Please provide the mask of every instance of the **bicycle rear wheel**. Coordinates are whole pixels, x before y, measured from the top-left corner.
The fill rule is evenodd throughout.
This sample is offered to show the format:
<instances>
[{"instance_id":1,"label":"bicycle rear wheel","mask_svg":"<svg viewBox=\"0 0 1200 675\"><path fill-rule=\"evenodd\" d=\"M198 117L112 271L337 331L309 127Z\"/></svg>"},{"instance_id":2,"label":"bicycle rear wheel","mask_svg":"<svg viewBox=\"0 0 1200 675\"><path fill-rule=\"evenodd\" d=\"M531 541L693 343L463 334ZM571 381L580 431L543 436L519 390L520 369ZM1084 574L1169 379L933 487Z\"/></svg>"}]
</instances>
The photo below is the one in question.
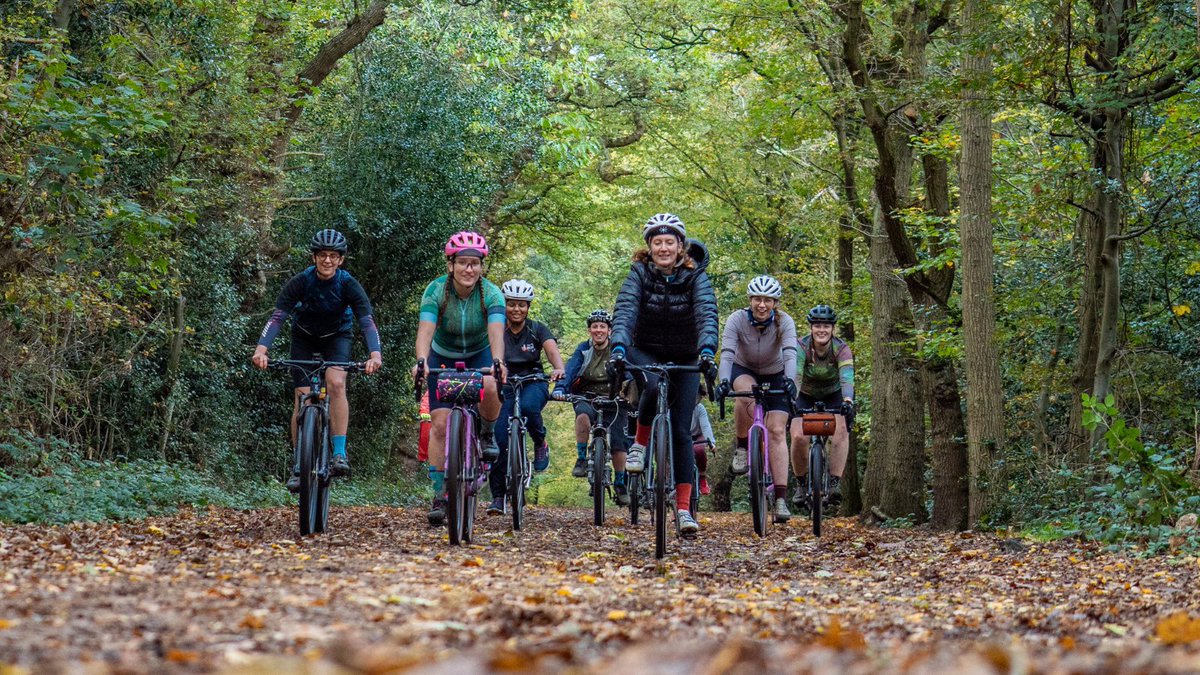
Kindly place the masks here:
<instances>
[{"instance_id":1,"label":"bicycle rear wheel","mask_svg":"<svg viewBox=\"0 0 1200 675\"><path fill-rule=\"evenodd\" d=\"M593 437L591 452L591 486L593 497L593 521L595 526L603 525L605 517L606 487L608 447L606 439L601 436Z\"/></svg>"},{"instance_id":2,"label":"bicycle rear wheel","mask_svg":"<svg viewBox=\"0 0 1200 675\"><path fill-rule=\"evenodd\" d=\"M447 461L447 467L445 478L447 493L446 519L449 530L449 540L451 545L460 545L462 541L463 524L465 513L465 491L466 487L463 474L463 465L466 448L464 413L456 408L451 410L447 425L445 450Z\"/></svg>"},{"instance_id":3,"label":"bicycle rear wheel","mask_svg":"<svg viewBox=\"0 0 1200 675\"><path fill-rule=\"evenodd\" d=\"M299 524L301 535L306 536L317 532L320 480L317 473L318 455L321 437L322 415L319 406L307 405L302 408L301 415L299 445L300 474L299 513Z\"/></svg>"},{"instance_id":4,"label":"bicycle rear wheel","mask_svg":"<svg viewBox=\"0 0 1200 675\"><path fill-rule=\"evenodd\" d=\"M507 496L512 513L513 531L520 531L522 527L525 498L525 479L526 449L524 443L524 433L519 422L515 421L510 426L508 448L508 467Z\"/></svg>"},{"instance_id":5,"label":"bicycle rear wheel","mask_svg":"<svg viewBox=\"0 0 1200 675\"><path fill-rule=\"evenodd\" d=\"M747 445L749 464L749 489L754 531L760 537L766 536L769 518L768 512L769 508L765 484L765 472L763 459L764 439L760 428L751 426Z\"/></svg>"},{"instance_id":6,"label":"bicycle rear wheel","mask_svg":"<svg viewBox=\"0 0 1200 675\"><path fill-rule=\"evenodd\" d=\"M655 468L654 489L655 558L664 558L666 551L668 512L667 496L672 478L670 468L671 436L667 415L655 418L651 441Z\"/></svg>"},{"instance_id":7,"label":"bicycle rear wheel","mask_svg":"<svg viewBox=\"0 0 1200 675\"><path fill-rule=\"evenodd\" d=\"M627 473L627 486L630 502L629 506L630 510L630 525L639 525L639 516L641 505L642 489L642 478L641 474L631 473Z\"/></svg>"},{"instance_id":8,"label":"bicycle rear wheel","mask_svg":"<svg viewBox=\"0 0 1200 675\"><path fill-rule=\"evenodd\" d=\"M328 425L324 425L320 435L321 441L319 448L317 466L318 498L316 508L317 519L316 524L316 532L323 533L327 530L330 499L329 495L332 478L329 468L331 451Z\"/></svg>"},{"instance_id":9,"label":"bicycle rear wheel","mask_svg":"<svg viewBox=\"0 0 1200 675\"><path fill-rule=\"evenodd\" d=\"M827 470L824 455L824 440L817 438L810 445L810 450L808 478L810 485L810 507L814 536L820 537L821 533L822 512L825 493L825 474Z\"/></svg>"}]
</instances>

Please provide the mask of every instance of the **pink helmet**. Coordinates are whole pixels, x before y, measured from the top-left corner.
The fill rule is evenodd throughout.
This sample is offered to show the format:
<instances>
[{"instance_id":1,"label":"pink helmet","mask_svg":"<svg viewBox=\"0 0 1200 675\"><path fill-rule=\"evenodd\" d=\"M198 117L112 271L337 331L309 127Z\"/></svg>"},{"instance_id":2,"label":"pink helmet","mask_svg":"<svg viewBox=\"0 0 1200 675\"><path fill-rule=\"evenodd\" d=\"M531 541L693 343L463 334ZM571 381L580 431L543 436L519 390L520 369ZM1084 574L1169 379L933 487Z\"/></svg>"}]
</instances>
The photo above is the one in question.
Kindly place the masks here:
<instances>
[{"instance_id":1,"label":"pink helmet","mask_svg":"<svg viewBox=\"0 0 1200 675\"><path fill-rule=\"evenodd\" d=\"M489 251L487 241L481 234L471 231L461 231L451 236L444 249L446 257L453 257L459 255L477 256L481 258L486 257Z\"/></svg>"}]
</instances>

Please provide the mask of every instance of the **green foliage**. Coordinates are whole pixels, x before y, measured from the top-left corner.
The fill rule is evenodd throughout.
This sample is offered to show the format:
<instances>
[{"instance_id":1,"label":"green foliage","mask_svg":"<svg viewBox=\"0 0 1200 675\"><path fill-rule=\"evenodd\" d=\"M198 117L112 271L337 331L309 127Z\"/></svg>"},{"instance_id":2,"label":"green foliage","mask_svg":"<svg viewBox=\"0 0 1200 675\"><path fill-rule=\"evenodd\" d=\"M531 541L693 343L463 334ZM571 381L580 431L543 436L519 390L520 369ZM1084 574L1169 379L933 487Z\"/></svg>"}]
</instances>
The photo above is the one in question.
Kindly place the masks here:
<instances>
[{"instance_id":1,"label":"green foliage","mask_svg":"<svg viewBox=\"0 0 1200 675\"><path fill-rule=\"evenodd\" d=\"M1175 520L1186 511L1200 510L1200 491L1185 477L1186 465L1181 452L1143 439L1139 428L1128 426L1116 407L1114 397L1110 395L1103 401L1084 395L1084 425L1089 431L1102 432L1104 443L1103 468L1106 479L1090 488L1094 500L1080 518L1089 533L1108 543L1145 542L1153 550L1161 549L1172 532Z\"/></svg>"}]
</instances>

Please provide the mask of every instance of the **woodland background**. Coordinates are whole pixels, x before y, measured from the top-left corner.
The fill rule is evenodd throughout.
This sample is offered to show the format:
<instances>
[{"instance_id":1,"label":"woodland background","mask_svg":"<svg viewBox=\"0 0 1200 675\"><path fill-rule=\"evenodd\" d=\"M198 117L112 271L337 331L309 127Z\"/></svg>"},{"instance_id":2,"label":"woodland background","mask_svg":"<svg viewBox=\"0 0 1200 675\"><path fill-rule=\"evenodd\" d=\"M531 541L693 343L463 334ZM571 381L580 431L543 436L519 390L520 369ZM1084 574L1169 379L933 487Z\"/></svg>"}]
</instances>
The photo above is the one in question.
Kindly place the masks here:
<instances>
[{"instance_id":1,"label":"woodland background","mask_svg":"<svg viewBox=\"0 0 1200 675\"><path fill-rule=\"evenodd\" d=\"M1153 551L1167 547L1175 517L1200 508L1196 487L1200 277L1199 26L1196 3L1142 0L846 1L427 0L423 1L32 0L0 6L0 519L47 521L136 517L187 502L251 506L284 503L286 382L248 367L251 348L283 280L307 264L305 245L315 228L336 227L351 238L350 269L375 301L388 368L352 384L354 481L336 491L347 502L396 503L423 500L408 372L420 290L442 267L440 244L453 231L479 228L496 244L490 278L526 277L540 290L532 316L551 325L567 351L584 337L583 316L612 301L645 217L664 209L678 213L714 254L710 269L724 316L743 305L745 282L763 272L785 282L784 309L798 317L818 301L835 304L857 358L860 409L848 511L895 525L1012 528L1049 537L1078 535ZM738 506L724 475L710 508Z\"/></svg>"}]
</instances>

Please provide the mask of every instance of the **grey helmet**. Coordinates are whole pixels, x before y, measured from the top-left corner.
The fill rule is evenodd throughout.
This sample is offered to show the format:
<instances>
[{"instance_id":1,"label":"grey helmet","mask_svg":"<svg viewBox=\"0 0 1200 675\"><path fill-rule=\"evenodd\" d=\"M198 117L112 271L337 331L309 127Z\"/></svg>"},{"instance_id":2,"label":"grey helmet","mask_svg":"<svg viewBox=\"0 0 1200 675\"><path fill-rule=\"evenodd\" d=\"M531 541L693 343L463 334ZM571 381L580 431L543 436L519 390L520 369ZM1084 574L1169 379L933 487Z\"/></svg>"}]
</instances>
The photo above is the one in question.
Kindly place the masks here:
<instances>
[{"instance_id":1,"label":"grey helmet","mask_svg":"<svg viewBox=\"0 0 1200 675\"><path fill-rule=\"evenodd\" d=\"M314 234L310 242L310 251L314 253L324 250L332 250L344 255L347 251L347 241L344 235L338 231L333 229L323 229Z\"/></svg>"}]
</instances>

